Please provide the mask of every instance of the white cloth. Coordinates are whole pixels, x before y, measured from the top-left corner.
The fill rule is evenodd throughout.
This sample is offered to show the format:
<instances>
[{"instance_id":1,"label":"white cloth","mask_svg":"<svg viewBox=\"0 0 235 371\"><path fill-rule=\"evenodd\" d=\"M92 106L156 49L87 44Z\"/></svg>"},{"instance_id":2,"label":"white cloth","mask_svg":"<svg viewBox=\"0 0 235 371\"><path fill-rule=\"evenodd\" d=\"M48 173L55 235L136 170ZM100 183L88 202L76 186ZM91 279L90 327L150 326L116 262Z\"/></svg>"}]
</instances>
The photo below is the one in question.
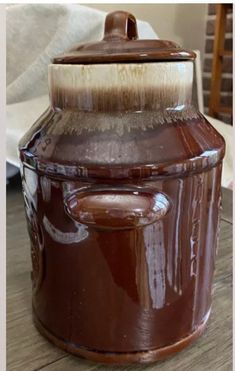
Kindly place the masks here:
<instances>
[{"instance_id":1,"label":"white cloth","mask_svg":"<svg viewBox=\"0 0 235 371\"><path fill-rule=\"evenodd\" d=\"M102 39L106 13L93 9L75 4L21 4L7 6L7 130L6 134L7 142L7 162L19 167L17 148L19 140L48 106L47 67L53 57L69 49L78 43ZM227 146L222 181L223 186L228 186L232 179L232 127L212 118L207 118L225 138ZM138 21L139 38L153 39L158 37L147 22Z\"/></svg>"},{"instance_id":2,"label":"white cloth","mask_svg":"<svg viewBox=\"0 0 235 371\"><path fill-rule=\"evenodd\" d=\"M7 104L13 104L19 102L26 101L47 94L47 66L55 55L62 53L78 43L102 39L104 30L104 22L106 13L93 9L75 4L43 4L37 5L29 4L27 5L14 5L9 7L7 11ZM138 21L139 38L156 38L156 35L150 25L146 22Z\"/></svg>"}]
</instances>

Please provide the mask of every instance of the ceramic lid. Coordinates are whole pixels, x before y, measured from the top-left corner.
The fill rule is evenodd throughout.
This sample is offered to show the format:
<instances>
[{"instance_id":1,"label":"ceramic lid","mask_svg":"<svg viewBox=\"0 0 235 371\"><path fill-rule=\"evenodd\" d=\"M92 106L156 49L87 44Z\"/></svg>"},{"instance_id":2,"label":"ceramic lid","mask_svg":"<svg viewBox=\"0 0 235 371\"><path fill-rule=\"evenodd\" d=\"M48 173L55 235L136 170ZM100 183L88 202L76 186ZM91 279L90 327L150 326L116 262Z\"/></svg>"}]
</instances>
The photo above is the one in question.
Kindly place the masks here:
<instances>
[{"instance_id":1,"label":"ceramic lid","mask_svg":"<svg viewBox=\"0 0 235 371\"><path fill-rule=\"evenodd\" d=\"M55 64L96 64L103 63L140 62L169 61L192 60L197 56L191 51L183 49L174 42L163 40L138 40L138 34L136 20L132 14L122 11L115 11L107 15L105 22L104 37L101 41L92 43L80 44L66 53L55 57L52 62Z\"/></svg>"}]
</instances>

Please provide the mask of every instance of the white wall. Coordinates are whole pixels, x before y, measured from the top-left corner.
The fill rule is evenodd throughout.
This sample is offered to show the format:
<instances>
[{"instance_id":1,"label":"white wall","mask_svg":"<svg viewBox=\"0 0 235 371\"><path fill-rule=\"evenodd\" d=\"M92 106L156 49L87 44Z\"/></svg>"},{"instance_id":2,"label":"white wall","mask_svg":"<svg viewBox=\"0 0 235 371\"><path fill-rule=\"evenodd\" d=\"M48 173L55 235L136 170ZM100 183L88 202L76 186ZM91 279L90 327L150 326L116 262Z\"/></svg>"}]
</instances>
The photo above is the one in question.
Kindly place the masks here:
<instances>
[{"instance_id":1,"label":"white wall","mask_svg":"<svg viewBox=\"0 0 235 371\"><path fill-rule=\"evenodd\" d=\"M148 21L160 38L175 41L185 48L194 49L199 49L203 57L204 50L205 32L206 25L207 3L198 3L196 4L120 4L84 4L84 5L108 12L116 10L125 10L131 12L140 20Z\"/></svg>"}]
</instances>

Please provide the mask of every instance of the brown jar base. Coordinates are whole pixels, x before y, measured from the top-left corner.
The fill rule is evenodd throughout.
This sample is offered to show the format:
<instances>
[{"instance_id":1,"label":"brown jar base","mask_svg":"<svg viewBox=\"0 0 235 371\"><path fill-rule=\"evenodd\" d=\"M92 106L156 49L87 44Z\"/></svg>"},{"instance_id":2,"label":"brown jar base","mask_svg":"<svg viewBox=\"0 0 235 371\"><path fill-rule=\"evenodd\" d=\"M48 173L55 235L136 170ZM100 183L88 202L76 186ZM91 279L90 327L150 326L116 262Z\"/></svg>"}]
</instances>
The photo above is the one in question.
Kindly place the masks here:
<instances>
[{"instance_id":1,"label":"brown jar base","mask_svg":"<svg viewBox=\"0 0 235 371\"><path fill-rule=\"evenodd\" d=\"M105 352L90 350L88 348L76 346L74 344L68 343L56 337L45 328L37 317L34 310L34 322L36 327L40 333L55 345L65 351L94 362L110 364L119 364L142 363L150 363L164 359L179 352L192 343L204 332L209 315L208 315L203 323L192 333L188 336L173 344L162 348L154 349L145 351L121 353Z\"/></svg>"}]
</instances>

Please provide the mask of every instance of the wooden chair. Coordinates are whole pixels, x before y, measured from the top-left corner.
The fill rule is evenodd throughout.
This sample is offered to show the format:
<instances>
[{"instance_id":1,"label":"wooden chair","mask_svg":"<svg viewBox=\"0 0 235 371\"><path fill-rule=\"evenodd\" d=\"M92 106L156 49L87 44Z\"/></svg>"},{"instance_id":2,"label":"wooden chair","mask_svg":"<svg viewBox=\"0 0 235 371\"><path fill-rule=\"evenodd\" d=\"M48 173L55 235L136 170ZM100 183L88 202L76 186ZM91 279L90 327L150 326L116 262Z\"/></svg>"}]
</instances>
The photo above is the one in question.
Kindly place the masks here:
<instances>
[{"instance_id":1,"label":"wooden chair","mask_svg":"<svg viewBox=\"0 0 235 371\"><path fill-rule=\"evenodd\" d=\"M212 72L211 83L211 88L209 106L209 115L213 117L217 117L219 113L223 113L232 114L232 107L220 106L220 99L221 81L223 58L232 55L232 51L226 50L224 49L226 26L226 17L229 7L232 7L232 4L217 4L216 7L215 35L214 43L213 56Z\"/></svg>"}]
</instances>

